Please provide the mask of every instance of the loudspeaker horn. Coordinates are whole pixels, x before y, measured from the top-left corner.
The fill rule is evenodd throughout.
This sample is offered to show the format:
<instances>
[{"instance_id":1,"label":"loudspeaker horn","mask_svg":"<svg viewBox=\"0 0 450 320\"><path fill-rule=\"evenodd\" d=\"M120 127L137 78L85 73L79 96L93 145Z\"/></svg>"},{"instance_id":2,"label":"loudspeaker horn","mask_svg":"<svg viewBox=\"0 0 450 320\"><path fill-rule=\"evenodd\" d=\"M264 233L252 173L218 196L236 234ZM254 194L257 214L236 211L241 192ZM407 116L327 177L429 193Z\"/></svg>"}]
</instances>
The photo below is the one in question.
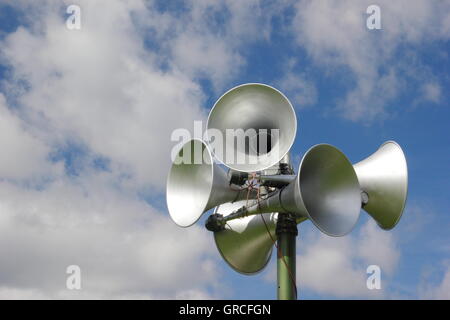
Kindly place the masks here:
<instances>
[{"instance_id":1,"label":"loudspeaker horn","mask_svg":"<svg viewBox=\"0 0 450 320\"><path fill-rule=\"evenodd\" d=\"M228 221L223 231L214 232L214 237L217 248L224 260L237 272L248 275L257 273L264 269L270 259L274 242L277 238L275 232L278 213L265 213L260 215L254 215ZM214 213L223 215L225 217L246 204L246 200L233 203L226 203L219 206L215 209Z\"/></svg>"},{"instance_id":2,"label":"loudspeaker horn","mask_svg":"<svg viewBox=\"0 0 450 320\"><path fill-rule=\"evenodd\" d=\"M381 228L388 230L393 228L398 222L403 212L406 201L408 185L408 175L406 158L399 144L394 141L387 141L381 145L379 149L369 157L354 165L355 170L362 190L362 195L363 209L373 217Z\"/></svg>"},{"instance_id":3,"label":"loudspeaker horn","mask_svg":"<svg viewBox=\"0 0 450 320\"><path fill-rule=\"evenodd\" d=\"M176 224L182 227L188 227L195 223L201 216L205 212L223 203L236 201L247 197L247 191L243 191L233 188L225 171L213 162L212 154L204 142L197 139L192 139L183 145L174 160L168 176L166 193L167 201L167 206L171 217ZM252 193L249 198L254 197Z\"/></svg>"},{"instance_id":4,"label":"loudspeaker horn","mask_svg":"<svg viewBox=\"0 0 450 320\"><path fill-rule=\"evenodd\" d=\"M311 147L302 158L296 178L285 187L266 198L259 201L259 203L240 210L244 215L271 212L292 213L297 214L297 219L308 218L324 233L331 236L343 236L352 230L358 219L361 207L361 199L360 186L353 166L344 154L336 148L327 144L321 144ZM242 214L238 211L237 215Z\"/></svg>"},{"instance_id":5,"label":"loudspeaker horn","mask_svg":"<svg viewBox=\"0 0 450 320\"><path fill-rule=\"evenodd\" d=\"M212 130L217 130L221 136L226 138L219 152L213 147L214 156L222 163L234 170L246 172L252 172L264 170L278 163L290 149L296 136L297 122L295 111L286 96L276 89L268 85L256 83L248 83L233 88L219 98L210 112L207 123L207 130L208 140L212 140ZM236 140L236 136L229 137L227 132L239 132L237 131L249 133L240 145Z\"/></svg>"}]
</instances>

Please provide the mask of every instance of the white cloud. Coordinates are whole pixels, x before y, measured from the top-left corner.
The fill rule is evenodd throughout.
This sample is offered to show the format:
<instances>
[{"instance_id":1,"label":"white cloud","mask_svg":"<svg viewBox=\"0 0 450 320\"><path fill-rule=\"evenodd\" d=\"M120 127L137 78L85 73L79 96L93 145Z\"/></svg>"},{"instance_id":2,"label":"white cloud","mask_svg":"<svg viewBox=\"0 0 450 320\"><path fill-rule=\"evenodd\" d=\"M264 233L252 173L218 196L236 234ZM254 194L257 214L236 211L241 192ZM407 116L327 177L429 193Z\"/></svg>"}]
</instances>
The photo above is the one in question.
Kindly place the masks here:
<instances>
[{"instance_id":1,"label":"white cloud","mask_svg":"<svg viewBox=\"0 0 450 320\"><path fill-rule=\"evenodd\" d=\"M415 1L413 5L410 1L378 1L377 5L381 8L381 30L367 30L366 25L367 15L364 10L373 2L367 1L314 1L306 0L297 2L293 28L298 44L303 47L316 64L327 70L351 71L342 80L350 89L344 99L338 103L337 109L344 117L355 121L359 120L370 121L378 117L385 117L388 113L389 103L402 91L402 79L398 73L420 74L420 65L409 63L407 67L403 66L408 57L404 54L399 58L396 54L399 47L405 44L412 46L438 39L449 39L449 32L445 33L448 23L449 2Z\"/></svg>"},{"instance_id":2,"label":"white cloud","mask_svg":"<svg viewBox=\"0 0 450 320\"><path fill-rule=\"evenodd\" d=\"M101 5L89 1L81 4L84 20L81 31L69 31L57 16L58 11L48 11L42 19L46 23L44 33L34 33L22 27L6 38L2 56L13 67L15 78L25 81L30 88L17 99L32 125L36 134L49 143L55 145L68 140L74 140L86 146L94 153L112 160L112 164L121 170L123 174L130 175L139 186L150 185L155 188L162 188L169 164L170 134L174 128L192 126L192 121L204 117L200 108L203 97L199 87L187 77L175 70L162 72L155 67L155 54L145 50L134 30L129 10L122 2L108 5L108 10L103 10Z\"/></svg>"},{"instance_id":3,"label":"white cloud","mask_svg":"<svg viewBox=\"0 0 450 320\"><path fill-rule=\"evenodd\" d=\"M423 95L423 99L434 103L439 103L441 100L441 94L442 96L441 90L441 86L437 83L431 82L429 83L425 83L422 87Z\"/></svg>"},{"instance_id":4,"label":"white cloud","mask_svg":"<svg viewBox=\"0 0 450 320\"><path fill-rule=\"evenodd\" d=\"M3 300L43 300L50 299L46 295L41 292L42 291L31 289L19 289L15 288L1 287L0 290L0 299Z\"/></svg>"},{"instance_id":5,"label":"white cloud","mask_svg":"<svg viewBox=\"0 0 450 320\"><path fill-rule=\"evenodd\" d=\"M358 268L352 265L354 258L350 239L332 239L321 237L314 243L307 248L305 254L298 255L298 273L300 292L303 287L314 291L320 294L327 294L339 297L365 296L370 292L366 287L366 277L365 270L362 266Z\"/></svg>"},{"instance_id":6,"label":"white cloud","mask_svg":"<svg viewBox=\"0 0 450 320\"><path fill-rule=\"evenodd\" d=\"M292 70L296 64L296 60L290 60L287 64L282 78L277 81L277 87L289 97L295 108L302 109L314 105L317 101L317 90L313 82L306 77L308 76L304 73L297 73Z\"/></svg>"},{"instance_id":7,"label":"white cloud","mask_svg":"<svg viewBox=\"0 0 450 320\"><path fill-rule=\"evenodd\" d=\"M434 299L446 300L450 300L450 266L446 271L441 282L436 288L432 289L431 294Z\"/></svg>"},{"instance_id":8,"label":"white cloud","mask_svg":"<svg viewBox=\"0 0 450 320\"><path fill-rule=\"evenodd\" d=\"M436 283L432 283L426 276L422 275L422 282L418 288L418 292L419 298L424 299L450 300L450 268L449 261L444 261L444 268L432 267L433 273L438 275L442 273L442 277L439 277L441 280Z\"/></svg>"},{"instance_id":9,"label":"white cloud","mask_svg":"<svg viewBox=\"0 0 450 320\"><path fill-rule=\"evenodd\" d=\"M259 0L251 0L247 1L231 0L218 1L214 0L190 0L184 2L180 5L182 13L177 10L173 12L166 11L162 14L157 13L153 10L143 17L141 21L147 32L152 32L158 40L161 55L168 57L170 65L179 69L194 79L205 78L211 81L215 91L218 95L227 88L227 84L232 78L240 73L246 62L240 48L260 40L269 40L271 32L271 20L273 16L279 14L281 9L285 7L287 3L270 4ZM155 5L147 5L154 9Z\"/></svg>"},{"instance_id":10,"label":"white cloud","mask_svg":"<svg viewBox=\"0 0 450 320\"><path fill-rule=\"evenodd\" d=\"M214 80L216 87L220 87L224 84L220 80L223 74L227 74L227 79L238 72L244 62L242 57L237 52L233 52L231 48L228 47L226 42L218 40L212 36L196 37L191 33L183 33L174 40L173 47L173 52L175 61L182 69L190 74L194 77L209 77Z\"/></svg>"},{"instance_id":11,"label":"white cloud","mask_svg":"<svg viewBox=\"0 0 450 320\"><path fill-rule=\"evenodd\" d=\"M394 298L395 289L392 283L399 263L400 253L397 244L398 240L391 232L387 232L378 227L373 220L369 219L357 232L343 237L332 237L326 236L309 224L308 229L305 233L300 228L299 237L297 241L297 283L300 300L305 289L319 295L344 299L354 298L365 299L379 299ZM381 290L368 290L367 285L368 274L367 267L371 265L378 265L381 270ZM270 269L264 280L273 281L276 277L275 266Z\"/></svg>"},{"instance_id":12,"label":"white cloud","mask_svg":"<svg viewBox=\"0 0 450 320\"><path fill-rule=\"evenodd\" d=\"M174 30L183 27L187 31L177 33L177 39L163 36L157 39L162 50L167 50L169 62L161 58L157 49L144 47L147 27L138 23L151 16L169 26L177 21L176 17L147 8L141 0L103 4L91 1L79 1L82 12L82 30L69 31L65 26L60 3L49 1L33 5L28 2L10 3L21 8L29 25L20 27L1 41L1 61L9 66L12 76L3 82L3 91L7 99L0 95L1 148L11 157L0 159L0 252L6 258L0 267L0 297L33 298L195 298L202 299L224 296L216 292L219 285L216 281L218 255L208 232L199 226L181 230L170 220L168 214L152 207L143 199L149 195L161 197L170 163L170 134L175 127L192 128L193 121L204 117L204 94L193 78L202 72L215 84L224 83L238 63L237 42L228 44L240 28L233 24L233 30L223 39L213 29L195 33L206 11L190 22L189 17L177 23ZM71 143L82 146L82 153L73 165L82 168L75 176L64 174L64 152ZM65 290L66 267L72 264L80 265L82 272L82 291ZM106 159L108 163L106 170L98 170L92 163L98 156ZM45 180L31 188L29 182L36 176ZM188 55L182 55L179 39L183 39ZM230 10L237 12L238 2L229 2ZM202 5L193 2L194 11ZM61 156L51 159L56 152Z\"/></svg>"},{"instance_id":13,"label":"white cloud","mask_svg":"<svg viewBox=\"0 0 450 320\"><path fill-rule=\"evenodd\" d=\"M0 253L5 258L0 268L1 288L9 288L13 291L55 297L70 295L81 297L114 297L124 295L144 295L156 297L176 297L186 291L204 292L204 287L214 285L216 262L212 261L214 252L208 232L197 226L187 229L179 229L168 218L144 202L113 186L114 181L109 174L90 174L76 181L67 179L53 183L44 190L28 190L6 183L0 184ZM82 291L71 293L65 290L67 265L79 265L82 273Z\"/></svg>"},{"instance_id":14,"label":"white cloud","mask_svg":"<svg viewBox=\"0 0 450 320\"><path fill-rule=\"evenodd\" d=\"M387 298L390 280L395 271L399 259L399 255L393 235L380 229L373 220L369 220L360 230L358 234L339 238L329 237L315 232L312 237L307 237L300 245L300 253L297 260L297 269L299 288L306 288L320 294L324 294L342 298L353 298L357 297L376 298ZM365 271L369 265L378 265L381 269L381 290L368 290L366 284L368 275Z\"/></svg>"},{"instance_id":15,"label":"white cloud","mask_svg":"<svg viewBox=\"0 0 450 320\"><path fill-rule=\"evenodd\" d=\"M360 229L358 238L354 241L358 242L357 246L358 254L368 265L378 265L383 269L381 270L391 276L393 275L398 264L400 255L394 236L392 232L382 230L374 221L370 220Z\"/></svg>"},{"instance_id":16,"label":"white cloud","mask_svg":"<svg viewBox=\"0 0 450 320\"><path fill-rule=\"evenodd\" d=\"M22 180L25 179L39 181L41 177L54 173L51 171L61 171L60 167L50 165L47 160L47 156L50 151L50 147L27 131L25 123L18 118L14 112L8 109L4 96L0 92L0 144L2 152L0 159L0 176L4 179Z\"/></svg>"}]
</instances>

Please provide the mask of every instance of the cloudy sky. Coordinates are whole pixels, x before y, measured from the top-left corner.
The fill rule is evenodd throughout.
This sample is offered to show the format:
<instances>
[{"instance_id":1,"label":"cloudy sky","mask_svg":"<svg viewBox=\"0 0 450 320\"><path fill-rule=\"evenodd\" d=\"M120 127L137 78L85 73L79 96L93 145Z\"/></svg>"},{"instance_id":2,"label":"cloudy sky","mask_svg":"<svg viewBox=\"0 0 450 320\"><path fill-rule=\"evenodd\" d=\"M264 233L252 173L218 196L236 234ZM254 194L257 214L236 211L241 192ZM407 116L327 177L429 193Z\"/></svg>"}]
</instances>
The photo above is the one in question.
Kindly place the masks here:
<instances>
[{"instance_id":1,"label":"cloudy sky","mask_svg":"<svg viewBox=\"0 0 450 320\"><path fill-rule=\"evenodd\" d=\"M204 120L215 100L230 87L247 82L263 82L282 90L295 105L299 127L293 151L297 161L310 146L324 142L340 147L354 163L370 155L384 141L394 139L403 146L409 165L409 190L407 206L400 224L391 232L381 231L364 211L353 233L342 238L330 238L320 233L310 222L301 223L297 241L299 297L304 298L385 298L389 299L450 298L450 94L450 2L437 0L317 1L218 0L160 1L129 0L115 1L0 0L0 298L176 298L275 299L275 260L259 275L245 276L235 273L222 261L209 232L200 224L186 229L179 228L170 220L165 203L165 181L170 164L171 134L175 128L192 129L194 120ZM373 263L382 269L382 290L366 289L366 268ZM76 264L82 270L82 290L66 290L67 266ZM368 30L366 8L373 3L381 8L381 30ZM74 4L81 8L81 30L71 30L66 27L67 7Z\"/></svg>"}]
</instances>

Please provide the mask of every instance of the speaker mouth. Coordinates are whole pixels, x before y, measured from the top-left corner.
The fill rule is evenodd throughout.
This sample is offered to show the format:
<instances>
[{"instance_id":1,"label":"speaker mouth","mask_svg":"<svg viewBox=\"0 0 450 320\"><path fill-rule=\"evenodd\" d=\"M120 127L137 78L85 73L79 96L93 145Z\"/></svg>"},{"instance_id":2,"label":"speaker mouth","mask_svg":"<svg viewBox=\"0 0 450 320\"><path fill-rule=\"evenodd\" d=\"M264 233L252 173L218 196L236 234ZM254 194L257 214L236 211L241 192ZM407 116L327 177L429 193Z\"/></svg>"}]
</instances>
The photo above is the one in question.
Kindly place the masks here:
<instances>
[{"instance_id":1,"label":"speaker mouth","mask_svg":"<svg viewBox=\"0 0 450 320\"><path fill-rule=\"evenodd\" d=\"M218 99L211 110L207 122L207 130L208 142L216 139L211 139L214 135L211 130L218 130L223 137L222 150L216 150L210 142L210 147L216 159L233 170L245 172L252 172L264 170L276 164L290 149L295 139L297 128L296 114L292 105L285 95L273 87L259 83L249 83L240 85L229 90ZM230 139L227 133L236 132L241 129L245 134L245 140L244 145L239 146L235 137Z\"/></svg>"},{"instance_id":2,"label":"speaker mouth","mask_svg":"<svg viewBox=\"0 0 450 320\"><path fill-rule=\"evenodd\" d=\"M397 149L397 157L403 159L399 162L401 163L400 167L404 167L400 170L402 178L402 183L398 185L401 191L399 196L397 202L400 203L399 208L394 216L394 218L391 223L384 224L377 221L378 225L385 230L391 230L397 225L401 218L403 214L405 207L407 199L408 193L408 171L406 158L402 148L398 143L392 140L390 140L385 142L381 145L379 149L387 146L391 146Z\"/></svg>"},{"instance_id":3,"label":"speaker mouth","mask_svg":"<svg viewBox=\"0 0 450 320\"><path fill-rule=\"evenodd\" d=\"M373 217L382 229L387 230L394 228L401 218L405 208L408 191L408 171L406 158L402 149L398 143L394 141L385 141L378 149L378 150L367 158L354 165L355 170L358 176L359 182L362 190L368 194L368 202L364 205L363 209Z\"/></svg>"},{"instance_id":4,"label":"speaker mouth","mask_svg":"<svg viewBox=\"0 0 450 320\"><path fill-rule=\"evenodd\" d=\"M197 139L193 139L184 144L178 153L170 170L167 181L166 197L168 210L173 221L178 225L182 227L188 227L197 222L205 210L209 200L213 183L213 163L212 156L205 143ZM199 164L194 164L194 153L199 151L201 149L202 158ZM183 163L181 161L185 152L190 153L190 163Z\"/></svg>"},{"instance_id":5,"label":"speaker mouth","mask_svg":"<svg viewBox=\"0 0 450 320\"><path fill-rule=\"evenodd\" d=\"M350 232L356 224L360 215L361 203L360 187L356 173L352 165L345 155L338 149L328 144L319 144L309 149L303 158L301 162L297 179L297 187L301 194L301 198L311 220L321 231L330 236L342 236Z\"/></svg>"},{"instance_id":6,"label":"speaker mouth","mask_svg":"<svg viewBox=\"0 0 450 320\"><path fill-rule=\"evenodd\" d=\"M276 239L275 229L276 223L277 213L262 213L264 214L253 215L229 221L225 230L218 232L214 232L214 238L216 246L221 256L230 267L237 272L244 275L256 275L265 269L269 262L271 257L273 246L272 239ZM214 213L219 213L226 216L242 206L246 205L247 201L243 200L232 203L225 203L215 208ZM266 226L271 234L272 238L268 233Z\"/></svg>"}]
</instances>

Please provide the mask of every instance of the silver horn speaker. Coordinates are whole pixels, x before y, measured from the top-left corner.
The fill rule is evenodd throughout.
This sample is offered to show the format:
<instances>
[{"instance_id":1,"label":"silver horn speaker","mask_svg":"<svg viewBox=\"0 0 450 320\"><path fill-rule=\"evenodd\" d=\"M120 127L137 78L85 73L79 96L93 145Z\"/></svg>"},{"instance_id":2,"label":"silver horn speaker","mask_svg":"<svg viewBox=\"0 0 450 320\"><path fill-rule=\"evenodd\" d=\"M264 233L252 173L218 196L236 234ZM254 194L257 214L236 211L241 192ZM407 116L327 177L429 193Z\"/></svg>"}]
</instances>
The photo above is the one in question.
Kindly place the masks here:
<instances>
[{"instance_id":1,"label":"silver horn speaker","mask_svg":"<svg viewBox=\"0 0 450 320\"><path fill-rule=\"evenodd\" d=\"M298 219L309 219L323 232L331 236L343 236L352 230L358 219L361 207L361 198L359 182L353 167L345 155L339 149L327 144L319 144L308 150L302 159L296 178L280 191L276 192L267 198L259 201L259 204L252 205L243 210L244 214L253 214L269 212L284 212L295 213Z\"/></svg>"},{"instance_id":2,"label":"silver horn speaker","mask_svg":"<svg viewBox=\"0 0 450 320\"><path fill-rule=\"evenodd\" d=\"M408 180L407 161L401 148L395 141L387 141L381 145L379 149L369 157L354 165L362 191L363 209L371 215L377 222L380 227L387 230L392 229L398 222L403 212L407 196Z\"/></svg>"},{"instance_id":3,"label":"silver horn speaker","mask_svg":"<svg viewBox=\"0 0 450 320\"><path fill-rule=\"evenodd\" d=\"M224 260L237 272L249 275L257 273L264 269L270 259L274 242L277 238L275 232L277 217L278 213L266 213L259 215L254 215L228 221L224 230L218 232L214 232L214 237L217 248ZM223 215L225 217L237 209L246 204L246 200L233 203L222 204L216 208L215 213Z\"/></svg>"},{"instance_id":4,"label":"silver horn speaker","mask_svg":"<svg viewBox=\"0 0 450 320\"><path fill-rule=\"evenodd\" d=\"M275 165L290 149L296 136L297 124L295 112L289 100L279 91L271 86L255 83L251 83L238 86L230 90L218 99L210 112L207 123L207 132L209 141L216 141L215 132L224 137L223 145L219 145L223 149L217 152L216 148L212 148L216 158L230 168L237 171L250 172L260 171ZM239 136L239 132L244 133Z\"/></svg>"},{"instance_id":5,"label":"silver horn speaker","mask_svg":"<svg viewBox=\"0 0 450 320\"><path fill-rule=\"evenodd\" d=\"M247 196L247 192L239 191L231 186L226 172L214 163L212 157L211 152L203 141L197 139L193 139L184 144L178 153L171 168L168 176L166 193L168 209L171 217L176 224L182 227L187 227L192 225L200 218L203 213L220 204L234 201Z\"/></svg>"}]
</instances>

